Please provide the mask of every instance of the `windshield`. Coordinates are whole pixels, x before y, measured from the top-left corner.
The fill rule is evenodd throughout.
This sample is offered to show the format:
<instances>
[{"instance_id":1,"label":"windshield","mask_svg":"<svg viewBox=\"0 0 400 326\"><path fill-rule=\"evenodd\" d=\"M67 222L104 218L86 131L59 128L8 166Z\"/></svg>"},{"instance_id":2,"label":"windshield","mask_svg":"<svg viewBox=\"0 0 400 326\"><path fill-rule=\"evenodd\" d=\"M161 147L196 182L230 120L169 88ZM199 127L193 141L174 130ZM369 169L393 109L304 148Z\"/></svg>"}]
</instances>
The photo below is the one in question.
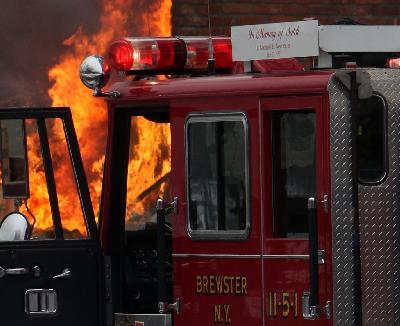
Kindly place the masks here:
<instances>
[{"instance_id":1,"label":"windshield","mask_svg":"<svg viewBox=\"0 0 400 326\"><path fill-rule=\"evenodd\" d=\"M27 225L23 240L64 238L65 239L79 239L86 238L88 234L83 214L67 143L64 131L63 120L56 118L39 119L0 120L2 145L1 156L1 168L2 174L0 192L0 241L15 240L9 233L14 231L8 228L16 223L20 228L25 218ZM12 219L13 221L20 220L21 222L8 222Z\"/></svg>"}]
</instances>

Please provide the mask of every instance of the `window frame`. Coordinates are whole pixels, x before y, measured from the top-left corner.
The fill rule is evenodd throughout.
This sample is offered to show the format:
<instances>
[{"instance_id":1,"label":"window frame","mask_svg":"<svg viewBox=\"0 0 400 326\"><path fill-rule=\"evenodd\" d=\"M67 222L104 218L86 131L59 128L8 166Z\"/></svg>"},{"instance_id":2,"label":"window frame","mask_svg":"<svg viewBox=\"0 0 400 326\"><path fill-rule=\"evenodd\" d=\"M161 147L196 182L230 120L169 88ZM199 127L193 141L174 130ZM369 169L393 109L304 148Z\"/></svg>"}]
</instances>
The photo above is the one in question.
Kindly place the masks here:
<instances>
[{"instance_id":1,"label":"window frame","mask_svg":"<svg viewBox=\"0 0 400 326\"><path fill-rule=\"evenodd\" d=\"M53 214L53 225L59 236L56 234L55 238L47 239L35 239L11 241L0 241L0 246L12 244L49 243L65 243L66 240L69 243L94 242L98 242L98 232L94 216L89 189L86 182L86 178L77 138L73 123L72 116L70 109L66 107L54 107L50 108L6 108L0 110L0 120L7 120L20 119L25 120L29 119L36 120L39 129L39 120L43 123L43 129L47 134L47 129L45 124L46 120L53 119L60 119L62 123L68 153L73 171L74 180L76 184L80 207L81 207L87 234L85 238L73 239L64 238L64 232L62 226L62 222L59 214ZM40 145L43 164L52 164L51 156L43 155L43 145ZM54 172L52 169L48 171L54 176ZM48 188L49 196L54 196ZM46 136L45 140L49 141Z\"/></svg>"},{"instance_id":2,"label":"window frame","mask_svg":"<svg viewBox=\"0 0 400 326\"><path fill-rule=\"evenodd\" d=\"M224 241L231 240L245 240L249 238L251 227L251 219L250 200L251 196L250 179L250 157L249 128L248 119L245 112L239 111L233 112L213 112L191 113L186 117L184 128L185 177L186 197L186 229L188 236L193 240L220 240ZM191 123L206 122L233 122L231 121L241 122L243 126L244 140L244 147L245 181L245 198L246 207L245 228L242 230L195 230L191 228L190 221L190 204L189 161L189 126Z\"/></svg>"}]
</instances>

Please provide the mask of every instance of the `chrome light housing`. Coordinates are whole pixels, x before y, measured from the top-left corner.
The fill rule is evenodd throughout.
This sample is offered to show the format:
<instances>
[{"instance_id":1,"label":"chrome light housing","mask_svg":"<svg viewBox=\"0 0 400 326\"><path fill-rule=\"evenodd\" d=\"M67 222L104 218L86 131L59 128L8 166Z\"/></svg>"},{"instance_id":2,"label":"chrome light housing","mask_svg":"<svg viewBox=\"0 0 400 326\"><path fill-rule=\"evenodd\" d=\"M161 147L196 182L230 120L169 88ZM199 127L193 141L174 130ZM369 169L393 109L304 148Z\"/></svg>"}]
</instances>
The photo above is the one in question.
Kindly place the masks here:
<instances>
[{"instance_id":1,"label":"chrome light housing","mask_svg":"<svg viewBox=\"0 0 400 326\"><path fill-rule=\"evenodd\" d=\"M100 91L100 89L106 85L110 77L110 69L103 58L100 56L95 55L91 55L83 60L80 66L80 78L85 86L96 91Z\"/></svg>"}]
</instances>

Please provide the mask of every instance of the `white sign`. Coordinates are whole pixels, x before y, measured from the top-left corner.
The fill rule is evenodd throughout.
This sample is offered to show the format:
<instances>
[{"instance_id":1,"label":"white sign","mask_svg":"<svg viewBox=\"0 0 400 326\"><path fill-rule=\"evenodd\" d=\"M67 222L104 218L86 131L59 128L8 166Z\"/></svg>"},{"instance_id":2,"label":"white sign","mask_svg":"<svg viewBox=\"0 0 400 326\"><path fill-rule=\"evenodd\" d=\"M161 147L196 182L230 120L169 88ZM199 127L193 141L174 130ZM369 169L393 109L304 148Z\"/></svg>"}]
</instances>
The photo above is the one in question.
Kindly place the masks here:
<instances>
[{"instance_id":1,"label":"white sign","mask_svg":"<svg viewBox=\"0 0 400 326\"><path fill-rule=\"evenodd\" d=\"M311 20L305 21L281 23L239 26L235 26L231 27L231 34L233 61L243 61L284 58L299 57L318 56L319 52L318 39L318 20Z\"/></svg>"}]
</instances>

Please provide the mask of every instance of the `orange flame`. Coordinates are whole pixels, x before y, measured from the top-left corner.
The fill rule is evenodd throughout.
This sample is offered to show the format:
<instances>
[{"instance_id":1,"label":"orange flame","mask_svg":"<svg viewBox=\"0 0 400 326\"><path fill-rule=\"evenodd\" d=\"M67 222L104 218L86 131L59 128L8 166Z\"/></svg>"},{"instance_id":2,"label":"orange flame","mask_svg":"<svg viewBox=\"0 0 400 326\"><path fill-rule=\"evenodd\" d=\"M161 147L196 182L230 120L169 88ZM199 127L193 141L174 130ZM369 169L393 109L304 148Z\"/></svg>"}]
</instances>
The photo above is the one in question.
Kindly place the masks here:
<instances>
[{"instance_id":1,"label":"orange flame","mask_svg":"<svg viewBox=\"0 0 400 326\"><path fill-rule=\"evenodd\" d=\"M100 27L97 33L90 35L86 35L81 27L70 37L64 41L64 45L68 47L68 51L60 57L59 63L50 69L49 78L53 85L48 92L54 106L70 106L72 114L88 181L95 214L97 215L99 208L99 201L101 190L104 155L107 132L107 120L105 100L94 98L89 90L82 85L79 78L79 66L84 57L91 54L103 54L113 39L125 36L144 36L150 32L155 36L168 36L171 32L171 0L149 0L145 7L148 12L132 12L134 5L134 0L103 0ZM164 126L158 127L153 125L152 132L148 130L149 126L144 119L137 119L134 123L139 135L138 143L134 149L135 153L130 164L130 168L146 167L150 170L147 176L139 180L137 174L131 174L128 183L128 193L138 194L170 169L169 163L162 164L162 169L155 174L152 166L159 164L157 153L151 151L149 147L153 146L155 138L160 135L170 143L168 127ZM63 195L59 196L60 210L69 210L68 216L62 216L63 228L71 231L77 229L83 235L85 229L80 210L79 199L71 197L74 191L68 191L75 185L65 179L66 169L61 163L55 167L55 178L58 183L57 190L63 189ZM44 182L43 176L37 171L38 176L31 177L31 193L35 195L35 200L30 200L30 210L35 210L37 219L36 228L44 230L52 224L49 211L45 210L38 215L41 206L48 202L47 190L43 192ZM56 124L50 126L50 133L57 139L61 139L63 131L60 125ZM68 159L58 147L56 141L52 153L61 162ZM129 210L137 210L141 215L143 206L134 204L128 206ZM134 19L136 23L135 33L131 33L128 29ZM30 163L30 175L35 174L34 166ZM138 190L132 191L132 183ZM28 145L34 142L33 138L28 141ZM149 161L153 163L143 163Z\"/></svg>"},{"instance_id":2,"label":"orange flame","mask_svg":"<svg viewBox=\"0 0 400 326\"><path fill-rule=\"evenodd\" d=\"M167 183L163 182L147 196L144 198L140 198L142 194L164 176L168 174L171 169L170 162L170 142L171 144L169 125L156 123L147 120L141 117L132 118L131 125L132 130L130 143L134 145L130 147L129 165L128 167L127 202L126 213L127 229L140 229L144 227L146 222L150 221L154 212L147 208L151 205L154 211L156 197L163 195L167 189Z\"/></svg>"}]
</instances>

